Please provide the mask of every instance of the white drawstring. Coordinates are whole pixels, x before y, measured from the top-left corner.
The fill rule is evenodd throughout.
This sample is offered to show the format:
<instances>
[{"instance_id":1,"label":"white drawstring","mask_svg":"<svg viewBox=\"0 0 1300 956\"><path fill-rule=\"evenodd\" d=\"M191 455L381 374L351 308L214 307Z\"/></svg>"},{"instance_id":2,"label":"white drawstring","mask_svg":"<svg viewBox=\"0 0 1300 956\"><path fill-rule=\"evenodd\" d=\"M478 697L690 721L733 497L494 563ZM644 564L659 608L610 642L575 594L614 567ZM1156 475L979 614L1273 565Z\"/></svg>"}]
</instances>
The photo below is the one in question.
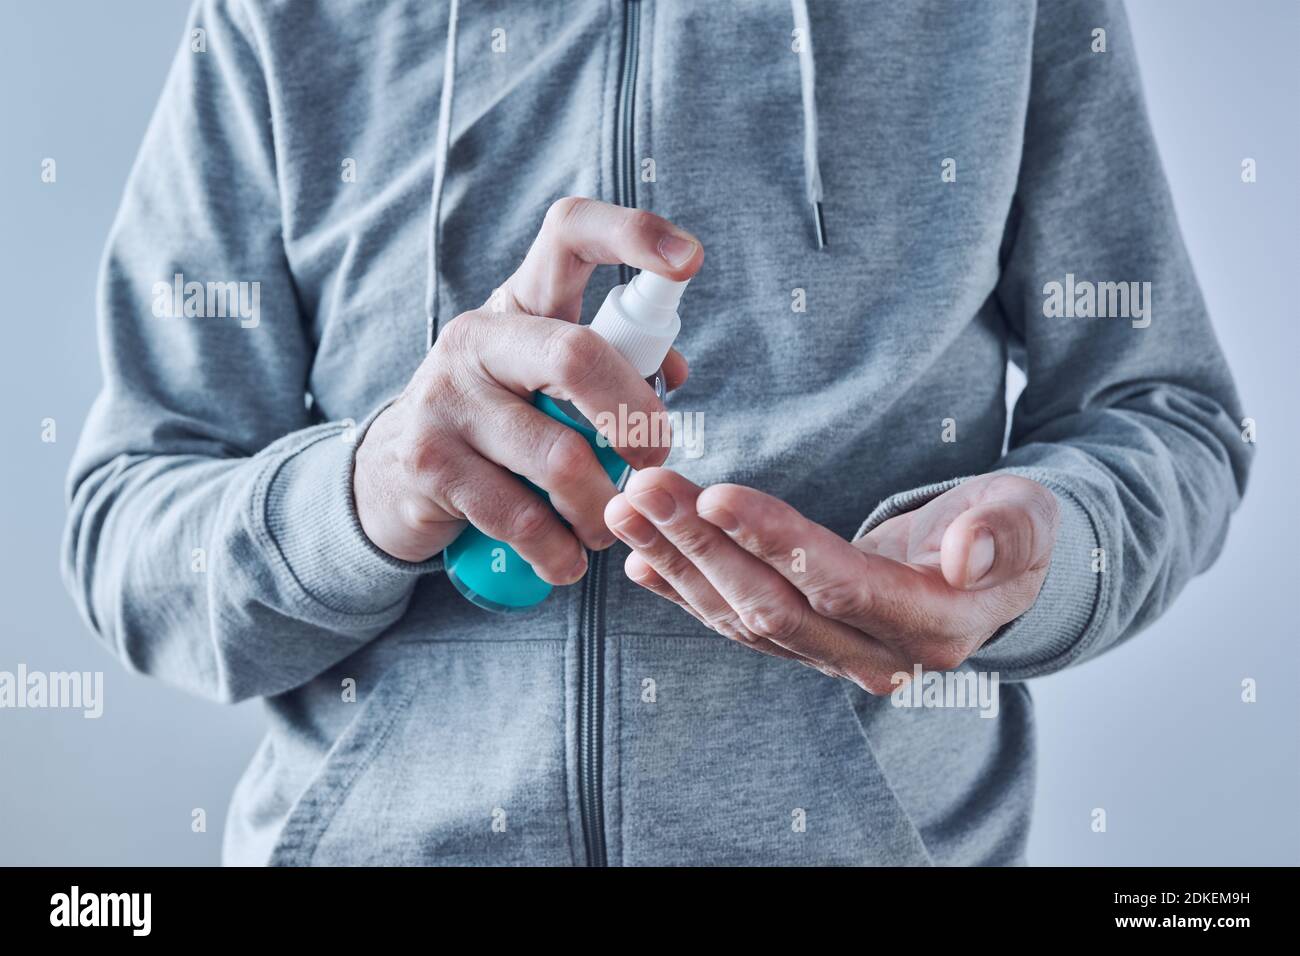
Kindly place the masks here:
<instances>
[{"instance_id":1,"label":"white drawstring","mask_svg":"<svg viewBox=\"0 0 1300 956\"><path fill-rule=\"evenodd\" d=\"M807 197L812 209L818 248L826 248L827 242L822 206L823 192L819 163L819 137L817 111L815 95L815 64L807 0L791 0L794 22L801 44L798 54L800 66L802 103L804 118L804 163Z\"/></svg>"},{"instance_id":2,"label":"white drawstring","mask_svg":"<svg viewBox=\"0 0 1300 956\"><path fill-rule=\"evenodd\" d=\"M435 163L429 224L426 297L426 350L431 349L434 341L439 306L438 297L441 242L441 205L449 159L450 135L454 97L459 0L450 0L449 15L445 45L444 70L435 143Z\"/></svg>"}]
</instances>

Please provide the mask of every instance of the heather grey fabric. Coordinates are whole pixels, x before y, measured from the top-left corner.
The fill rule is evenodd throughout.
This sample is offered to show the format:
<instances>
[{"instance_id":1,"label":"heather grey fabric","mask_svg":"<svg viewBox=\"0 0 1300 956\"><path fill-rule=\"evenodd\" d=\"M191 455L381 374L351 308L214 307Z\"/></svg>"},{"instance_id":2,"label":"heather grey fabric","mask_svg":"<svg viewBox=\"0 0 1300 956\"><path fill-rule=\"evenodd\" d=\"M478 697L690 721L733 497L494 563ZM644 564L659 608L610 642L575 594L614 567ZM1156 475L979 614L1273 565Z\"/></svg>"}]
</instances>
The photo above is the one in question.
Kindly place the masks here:
<instances>
[{"instance_id":1,"label":"heather grey fabric","mask_svg":"<svg viewBox=\"0 0 1300 956\"><path fill-rule=\"evenodd\" d=\"M801 73L787 0L694 4L642 0L634 156L654 160L654 182L638 177L636 201L701 235L708 259L684 300L680 342L693 374L669 408L705 415L704 456L669 461L695 482L741 481L778 496L842 535L924 501L957 478L1005 468L1045 482L1061 502L1062 532L1040 600L972 662L1003 679L996 720L970 709L898 708L809 669L734 646L621 576L622 546L611 551L604 599L602 825L611 863L1022 863L1033 793L1033 706L1021 679L1079 662L1139 632L1217 555L1248 470L1240 408L1184 250L1145 116L1123 12L1116 2L1001 2L964 17L944 3L811 3L820 173L829 246L818 250L805 181ZM207 51L180 50L109 239L98 306L105 381L72 466L65 576L91 627L128 666L218 700L264 697L270 731L235 794L224 854L229 863L573 863L587 860L578 798L579 587L561 589L537 610L503 619L465 603L437 568L391 560L363 536L350 495L352 456L367 419L400 390L425 354L428 235L436 236L435 324L482 303L522 258L550 201L570 193L613 199L622 3L471 3L460 9L454 95L443 98L447 3L202 0L192 14ZM1152 322L1044 316L1044 286L1069 275L1092 282L1152 282ZM155 285L185 282L260 282L260 320L154 315ZM429 223L440 105L453 100L438 219ZM1005 452L1004 372L1009 355L1028 373ZM586 315L617 279L613 269L597 271ZM1097 27L1107 30L1107 52L1091 51Z\"/></svg>"}]
</instances>

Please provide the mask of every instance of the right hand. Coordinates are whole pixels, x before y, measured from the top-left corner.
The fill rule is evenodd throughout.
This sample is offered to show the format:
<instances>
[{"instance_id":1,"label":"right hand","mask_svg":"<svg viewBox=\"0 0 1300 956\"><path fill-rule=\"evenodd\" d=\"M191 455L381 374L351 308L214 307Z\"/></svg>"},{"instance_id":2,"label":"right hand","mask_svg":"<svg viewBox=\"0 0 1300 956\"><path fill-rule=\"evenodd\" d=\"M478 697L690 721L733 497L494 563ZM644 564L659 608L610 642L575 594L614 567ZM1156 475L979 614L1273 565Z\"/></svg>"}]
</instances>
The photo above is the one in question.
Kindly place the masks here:
<instances>
[{"instance_id":1,"label":"right hand","mask_svg":"<svg viewBox=\"0 0 1300 956\"><path fill-rule=\"evenodd\" d=\"M606 342L579 322L584 289L597 264L622 263L681 281L696 274L704 255L699 240L656 215L588 199L566 198L553 203L523 263L483 307L459 315L441 329L436 342L398 399L373 421L357 451L353 487L361 527L374 544L395 558L416 563L439 553L463 530L467 521L491 537L509 543L549 584L572 584L586 572L585 547L604 549L616 540L604 525L603 510L616 491L583 436L532 407L534 392L573 402L591 421L625 403L628 412L663 413L663 405L633 367ZM667 458L668 448L627 446L610 433L611 444L634 469L658 466ZM662 366L671 389L681 384L688 374L684 358L673 350ZM523 476L550 494L550 505L515 476Z\"/></svg>"}]
</instances>

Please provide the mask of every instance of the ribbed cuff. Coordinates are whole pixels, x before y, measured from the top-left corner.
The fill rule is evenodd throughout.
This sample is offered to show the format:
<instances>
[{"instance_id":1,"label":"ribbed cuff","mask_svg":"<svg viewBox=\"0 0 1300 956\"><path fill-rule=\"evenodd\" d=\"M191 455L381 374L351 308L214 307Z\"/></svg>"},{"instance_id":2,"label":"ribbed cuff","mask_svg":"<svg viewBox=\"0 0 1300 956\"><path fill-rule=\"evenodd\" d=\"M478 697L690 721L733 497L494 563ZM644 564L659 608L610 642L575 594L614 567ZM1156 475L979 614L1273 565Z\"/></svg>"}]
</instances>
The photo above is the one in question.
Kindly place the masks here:
<instances>
[{"instance_id":1,"label":"ribbed cuff","mask_svg":"<svg viewBox=\"0 0 1300 956\"><path fill-rule=\"evenodd\" d=\"M355 451L381 407L358 428L336 423L312 428L301 445L269 474L262 513L266 531L285 569L305 596L325 610L358 627L401 608L419 576L441 569L441 555L417 564L398 560L375 546L362 530L352 493Z\"/></svg>"},{"instance_id":2,"label":"ribbed cuff","mask_svg":"<svg viewBox=\"0 0 1300 956\"><path fill-rule=\"evenodd\" d=\"M857 540L888 520L899 515L916 509L965 481L970 476L963 476L900 492L885 499L876 506L854 535L853 540Z\"/></svg>"},{"instance_id":3,"label":"ribbed cuff","mask_svg":"<svg viewBox=\"0 0 1300 956\"><path fill-rule=\"evenodd\" d=\"M984 670L997 671L1005 679L1022 679L1057 669L1083 651L1087 644L1090 625L1099 617L1099 607L1105 596L1102 567L1101 546L1094 522L1078 497L1048 473L1035 468L1011 467L997 473L1015 474L1036 481L1051 490L1058 501L1060 521L1050 567L1036 601L1028 611L1000 629L971 660ZM968 479L961 477L916 488L891 496L877 505L855 535L857 539L891 518L920 507Z\"/></svg>"}]
</instances>

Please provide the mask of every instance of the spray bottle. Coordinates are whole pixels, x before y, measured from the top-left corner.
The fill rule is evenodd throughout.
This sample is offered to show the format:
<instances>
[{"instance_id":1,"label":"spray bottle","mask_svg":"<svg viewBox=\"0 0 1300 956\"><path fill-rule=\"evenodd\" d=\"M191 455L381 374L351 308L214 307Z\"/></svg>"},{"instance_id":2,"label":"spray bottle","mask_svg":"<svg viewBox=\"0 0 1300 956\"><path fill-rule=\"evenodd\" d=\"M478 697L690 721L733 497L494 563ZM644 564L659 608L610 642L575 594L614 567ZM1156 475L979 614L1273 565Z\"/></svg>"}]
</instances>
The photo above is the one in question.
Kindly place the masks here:
<instances>
[{"instance_id":1,"label":"spray bottle","mask_svg":"<svg viewBox=\"0 0 1300 956\"><path fill-rule=\"evenodd\" d=\"M609 293L590 326L636 368L662 401L667 392L661 366L681 328L677 305L689 280L677 282L643 271L626 284L614 287ZM526 610L544 601L552 589L510 545L489 537L472 526L465 529L444 551L444 569L457 590L474 604L488 610L503 612ZM621 489L630 470L628 465L600 435L595 427L570 401L557 401L539 391L534 400L535 408L583 435L612 482ZM521 478L532 489L546 498L543 490Z\"/></svg>"}]
</instances>

